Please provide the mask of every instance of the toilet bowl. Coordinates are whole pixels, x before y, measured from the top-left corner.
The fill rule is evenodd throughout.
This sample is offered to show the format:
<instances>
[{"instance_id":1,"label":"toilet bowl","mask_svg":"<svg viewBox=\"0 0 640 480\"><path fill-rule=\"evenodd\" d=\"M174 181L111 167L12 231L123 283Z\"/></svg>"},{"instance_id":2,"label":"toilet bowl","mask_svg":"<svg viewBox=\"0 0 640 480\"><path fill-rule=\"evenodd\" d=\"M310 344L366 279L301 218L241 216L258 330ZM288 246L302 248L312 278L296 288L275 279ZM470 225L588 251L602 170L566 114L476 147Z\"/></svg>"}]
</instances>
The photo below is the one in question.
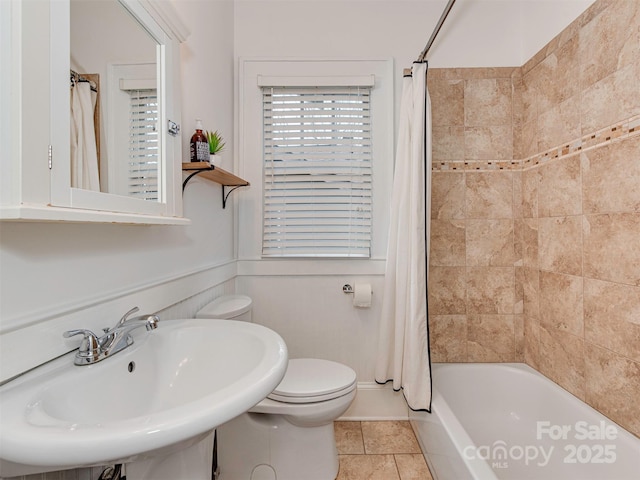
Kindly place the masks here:
<instances>
[{"instance_id":1,"label":"toilet bowl","mask_svg":"<svg viewBox=\"0 0 640 480\"><path fill-rule=\"evenodd\" d=\"M328 360L303 358L289 360L287 372L278 386L263 400L247 412L218 427L218 461L221 480L334 480L338 472L338 457L332 422L346 411L356 396L356 374L350 367ZM197 318L230 319L252 322L252 300L245 295L228 295L218 298L198 312Z\"/></svg>"}]
</instances>

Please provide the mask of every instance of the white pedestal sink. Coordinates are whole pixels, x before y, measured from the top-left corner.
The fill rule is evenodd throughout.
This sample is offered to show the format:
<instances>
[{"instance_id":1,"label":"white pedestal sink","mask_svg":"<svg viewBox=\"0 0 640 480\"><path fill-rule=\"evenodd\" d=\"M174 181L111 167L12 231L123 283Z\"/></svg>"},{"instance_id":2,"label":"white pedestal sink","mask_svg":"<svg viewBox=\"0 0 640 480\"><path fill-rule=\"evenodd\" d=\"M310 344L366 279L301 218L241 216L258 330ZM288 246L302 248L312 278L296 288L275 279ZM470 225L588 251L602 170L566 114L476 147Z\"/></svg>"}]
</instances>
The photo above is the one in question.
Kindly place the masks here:
<instances>
[{"instance_id":1,"label":"white pedestal sink","mask_svg":"<svg viewBox=\"0 0 640 480\"><path fill-rule=\"evenodd\" d=\"M283 339L273 331L256 324L223 320L162 320L156 330L149 332L139 331L134 334L135 343L126 350L91 366L74 366L72 353L60 358L0 387L0 476L14 476L86 466L127 463L127 480L211 479L211 430L249 409L268 395L281 381L287 366L287 350Z\"/></svg>"}]
</instances>

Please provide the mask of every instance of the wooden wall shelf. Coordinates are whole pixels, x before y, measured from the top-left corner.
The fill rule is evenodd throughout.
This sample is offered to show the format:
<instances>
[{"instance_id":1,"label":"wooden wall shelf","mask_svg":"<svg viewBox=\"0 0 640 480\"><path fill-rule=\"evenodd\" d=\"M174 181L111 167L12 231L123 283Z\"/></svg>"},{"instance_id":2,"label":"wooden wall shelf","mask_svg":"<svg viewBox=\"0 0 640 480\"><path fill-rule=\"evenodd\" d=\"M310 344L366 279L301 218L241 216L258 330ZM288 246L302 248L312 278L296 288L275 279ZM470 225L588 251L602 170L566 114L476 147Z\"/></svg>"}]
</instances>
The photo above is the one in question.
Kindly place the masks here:
<instances>
[{"instance_id":1,"label":"wooden wall shelf","mask_svg":"<svg viewBox=\"0 0 640 480\"><path fill-rule=\"evenodd\" d=\"M237 188L250 185L249 182L221 168L214 166L207 162L191 162L187 163L182 163L182 171L191 172L183 182L183 192L189 180L194 176L198 175L216 183L222 184L222 198L223 208L226 208L226 203L229 195ZM231 187L231 189L225 194L225 187Z\"/></svg>"}]
</instances>

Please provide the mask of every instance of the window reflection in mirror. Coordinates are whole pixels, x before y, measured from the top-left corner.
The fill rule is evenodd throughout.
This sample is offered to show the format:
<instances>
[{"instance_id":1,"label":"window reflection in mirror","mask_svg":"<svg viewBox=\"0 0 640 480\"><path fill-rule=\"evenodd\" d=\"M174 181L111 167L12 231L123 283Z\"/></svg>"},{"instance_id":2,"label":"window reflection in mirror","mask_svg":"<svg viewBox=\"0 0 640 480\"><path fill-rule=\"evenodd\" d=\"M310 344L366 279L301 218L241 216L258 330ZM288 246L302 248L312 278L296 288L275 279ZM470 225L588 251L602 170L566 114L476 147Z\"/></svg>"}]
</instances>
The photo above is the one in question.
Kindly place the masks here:
<instances>
[{"instance_id":1,"label":"window reflection in mirror","mask_svg":"<svg viewBox=\"0 0 640 480\"><path fill-rule=\"evenodd\" d=\"M85 0L71 0L70 14L71 26L70 39L71 63L71 183L73 187L156 201L162 196L159 191L161 130L159 126L157 63L158 43L118 0L89 1Z\"/></svg>"}]
</instances>

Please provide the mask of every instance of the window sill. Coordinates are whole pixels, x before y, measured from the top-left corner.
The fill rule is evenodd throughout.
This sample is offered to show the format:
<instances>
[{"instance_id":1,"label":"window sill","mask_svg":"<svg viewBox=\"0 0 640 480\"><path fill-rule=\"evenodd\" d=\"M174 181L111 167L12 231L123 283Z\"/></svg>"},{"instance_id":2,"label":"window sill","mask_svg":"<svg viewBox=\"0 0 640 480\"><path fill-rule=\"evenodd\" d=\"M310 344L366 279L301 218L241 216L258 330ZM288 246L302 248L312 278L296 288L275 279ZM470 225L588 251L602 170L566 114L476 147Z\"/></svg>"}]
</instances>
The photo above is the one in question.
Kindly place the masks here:
<instances>
[{"instance_id":1,"label":"window sill","mask_svg":"<svg viewBox=\"0 0 640 480\"><path fill-rule=\"evenodd\" d=\"M355 275L385 275L386 259L273 259L248 259L238 260L238 276L312 276Z\"/></svg>"}]
</instances>

